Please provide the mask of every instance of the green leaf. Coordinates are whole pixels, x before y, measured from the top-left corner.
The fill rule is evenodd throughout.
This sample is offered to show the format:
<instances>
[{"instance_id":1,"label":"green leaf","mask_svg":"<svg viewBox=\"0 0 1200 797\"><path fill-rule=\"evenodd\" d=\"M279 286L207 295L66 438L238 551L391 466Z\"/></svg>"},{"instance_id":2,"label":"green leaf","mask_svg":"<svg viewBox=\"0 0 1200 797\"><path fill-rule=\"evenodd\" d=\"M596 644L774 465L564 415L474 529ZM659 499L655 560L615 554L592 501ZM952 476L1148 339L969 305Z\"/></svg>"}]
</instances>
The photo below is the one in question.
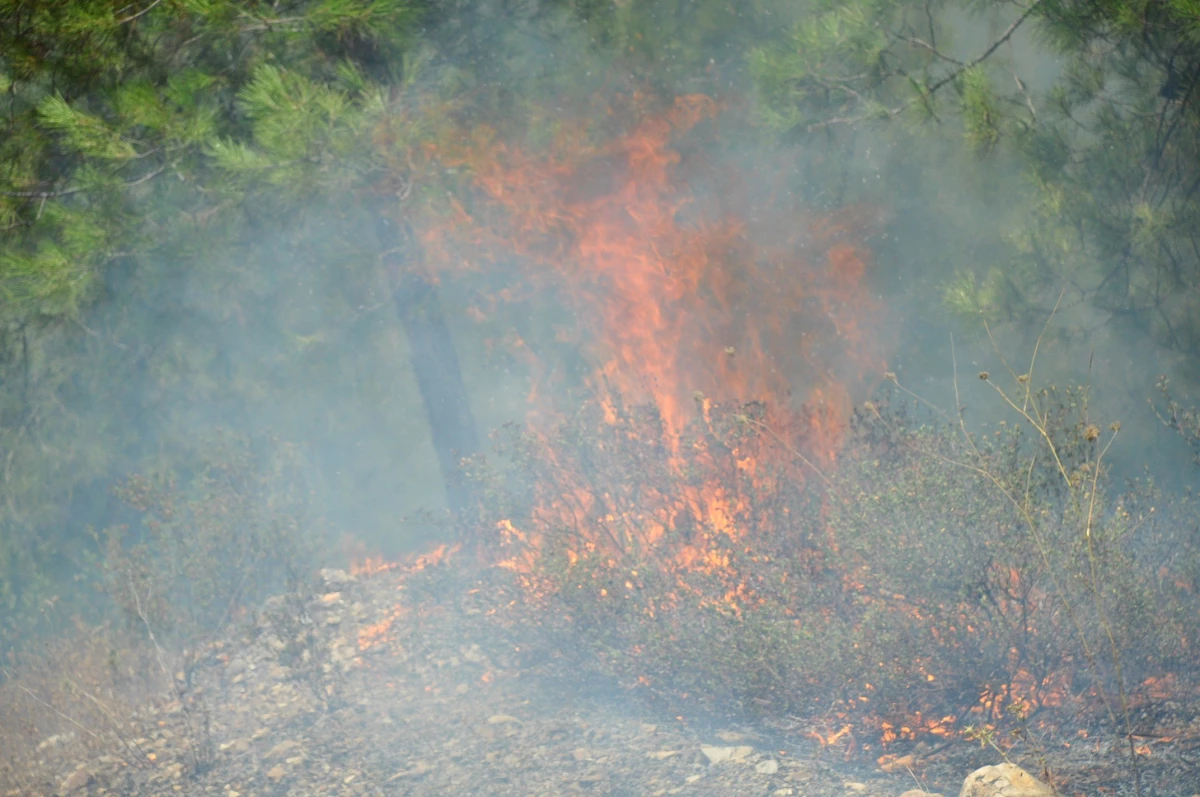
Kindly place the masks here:
<instances>
[{"instance_id":1,"label":"green leaf","mask_svg":"<svg viewBox=\"0 0 1200 797\"><path fill-rule=\"evenodd\" d=\"M982 66L976 66L963 72L961 77L962 95L961 108L963 116L964 134L969 146L980 152L990 151L1000 139L1000 111L998 102L989 78Z\"/></svg>"},{"instance_id":2,"label":"green leaf","mask_svg":"<svg viewBox=\"0 0 1200 797\"><path fill-rule=\"evenodd\" d=\"M126 141L114 130L98 118L72 108L58 93L45 98L38 106L38 114L43 125L62 136L65 143L81 155L109 160L126 160L134 158L137 154L132 145Z\"/></svg>"}]
</instances>

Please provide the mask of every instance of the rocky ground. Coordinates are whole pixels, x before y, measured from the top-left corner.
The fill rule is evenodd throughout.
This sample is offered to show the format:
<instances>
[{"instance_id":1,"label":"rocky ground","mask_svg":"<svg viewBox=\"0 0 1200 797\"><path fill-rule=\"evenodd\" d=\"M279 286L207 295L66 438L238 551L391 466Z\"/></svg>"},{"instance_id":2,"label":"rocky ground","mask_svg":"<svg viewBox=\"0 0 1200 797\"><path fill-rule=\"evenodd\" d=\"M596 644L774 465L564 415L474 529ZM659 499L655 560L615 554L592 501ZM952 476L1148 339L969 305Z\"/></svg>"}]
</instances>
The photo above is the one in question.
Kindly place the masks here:
<instances>
[{"instance_id":1,"label":"rocky ground","mask_svg":"<svg viewBox=\"0 0 1200 797\"><path fill-rule=\"evenodd\" d=\"M820 745L811 722L796 720L758 729L729 720L660 716L615 686L572 672L554 652L528 645L469 587L413 596L413 581L397 570L356 577L325 570L320 590L304 604L277 598L246 632L213 644L190 678L180 679L175 695L139 712L136 734L113 740L106 751L77 744L74 729L43 741L25 773L0 794L143 795L199 794L244 797L263 795L723 795L792 795L808 797L896 797L914 789L957 795L966 775L977 767L1001 761L999 752L966 740L893 749L881 767L878 751L845 756L846 749ZM1200 792L1200 722L1193 707L1171 704L1159 718L1142 718L1152 726L1139 759L1142 794L1148 797L1192 797ZM1092 733L1046 744L1060 794L1133 795L1128 754L1122 744ZM1027 747L1021 765L1038 774L1042 767Z\"/></svg>"}]
</instances>

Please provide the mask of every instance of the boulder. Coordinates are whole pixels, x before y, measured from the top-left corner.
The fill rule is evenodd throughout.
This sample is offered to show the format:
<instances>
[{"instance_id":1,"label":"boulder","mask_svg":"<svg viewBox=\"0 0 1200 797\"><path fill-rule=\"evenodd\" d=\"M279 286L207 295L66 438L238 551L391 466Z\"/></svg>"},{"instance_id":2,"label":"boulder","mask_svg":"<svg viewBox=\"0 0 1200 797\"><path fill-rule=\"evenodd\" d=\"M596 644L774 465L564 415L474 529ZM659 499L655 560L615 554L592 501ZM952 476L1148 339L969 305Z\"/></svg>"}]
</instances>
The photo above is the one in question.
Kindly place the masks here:
<instances>
[{"instance_id":1,"label":"boulder","mask_svg":"<svg viewBox=\"0 0 1200 797\"><path fill-rule=\"evenodd\" d=\"M1038 780L1021 768L1011 763L1004 763L980 768L966 778L959 797L1055 797L1055 792L1047 785Z\"/></svg>"}]
</instances>

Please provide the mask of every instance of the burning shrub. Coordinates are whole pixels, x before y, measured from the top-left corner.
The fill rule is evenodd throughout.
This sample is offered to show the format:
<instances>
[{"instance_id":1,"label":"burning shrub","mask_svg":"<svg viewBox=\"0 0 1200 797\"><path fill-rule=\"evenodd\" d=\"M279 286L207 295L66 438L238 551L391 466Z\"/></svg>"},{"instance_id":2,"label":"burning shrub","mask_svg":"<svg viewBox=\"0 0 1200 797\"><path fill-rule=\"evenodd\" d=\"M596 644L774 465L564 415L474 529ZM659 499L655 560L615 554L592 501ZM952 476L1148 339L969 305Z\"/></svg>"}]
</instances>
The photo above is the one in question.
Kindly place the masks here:
<instances>
[{"instance_id":1,"label":"burning shrub","mask_svg":"<svg viewBox=\"0 0 1200 797\"><path fill-rule=\"evenodd\" d=\"M981 722L998 722L1011 705L1025 713L1087 693L1117 714L1126 703L1124 687L1180 664L1179 649L1191 645L1199 632L1194 594L1182 587L1199 562L1194 535L1147 508L1148 495L1111 496L1102 456L1111 437L1096 434L1079 393L1048 391L1028 397L1029 424L970 434L953 418L921 413L888 395L858 413L836 466L820 471L806 455L805 424L761 404L721 405L699 398L695 417L675 443L652 407L589 406L548 433L516 440L518 474L489 524L497 561L514 571L524 590L524 607L585 663L668 701L761 713L807 712L839 702L873 718L885 741L903 724L908 734L941 733L969 714Z\"/></svg>"}]
</instances>

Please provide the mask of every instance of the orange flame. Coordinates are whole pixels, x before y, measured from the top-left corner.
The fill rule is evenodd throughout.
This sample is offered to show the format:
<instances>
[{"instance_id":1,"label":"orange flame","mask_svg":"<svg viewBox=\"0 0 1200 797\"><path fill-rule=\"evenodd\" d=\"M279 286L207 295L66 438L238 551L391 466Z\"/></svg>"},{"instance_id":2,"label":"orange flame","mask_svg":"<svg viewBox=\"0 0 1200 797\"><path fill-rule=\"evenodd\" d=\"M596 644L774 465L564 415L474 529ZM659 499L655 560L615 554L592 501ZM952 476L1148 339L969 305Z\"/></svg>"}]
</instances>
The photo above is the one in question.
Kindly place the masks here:
<instances>
[{"instance_id":1,"label":"orange flame","mask_svg":"<svg viewBox=\"0 0 1200 797\"><path fill-rule=\"evenodd\" d=\"M751 220L717 207L728 184L703 195L687 183L716 179L703 162L685 162L675 143L699 125L718 116L719 106L706 96L688 96L609 143L590 144L585 131L568 126L547 154L533 154L498 141L486 128L435 153L446 165L469 170L485 201L473 217L459 204L425 232L425 244L438 270L476 269L514 257L521 261L518 284L505 289L507 297L535 295L564 304L577 320L574 328L560 328L559 337L576 342L595 363L587 383L614 423L617 403L654 405L662 417L666 441L674 446L694 412L696 392L730 402L805 396L812 411L809 430L824 458L834 454L846 422L849 394L833 372L851 362L861 374L876 371L882 361L861 324L875 309L860 287L866 271L866 253L846 240L854 220L807 222L793 209L767 209ZM819 255L811 264L800 257L811 251ZM468 252L455 242L470 241Z\"/></svg>"}]
</instances>

